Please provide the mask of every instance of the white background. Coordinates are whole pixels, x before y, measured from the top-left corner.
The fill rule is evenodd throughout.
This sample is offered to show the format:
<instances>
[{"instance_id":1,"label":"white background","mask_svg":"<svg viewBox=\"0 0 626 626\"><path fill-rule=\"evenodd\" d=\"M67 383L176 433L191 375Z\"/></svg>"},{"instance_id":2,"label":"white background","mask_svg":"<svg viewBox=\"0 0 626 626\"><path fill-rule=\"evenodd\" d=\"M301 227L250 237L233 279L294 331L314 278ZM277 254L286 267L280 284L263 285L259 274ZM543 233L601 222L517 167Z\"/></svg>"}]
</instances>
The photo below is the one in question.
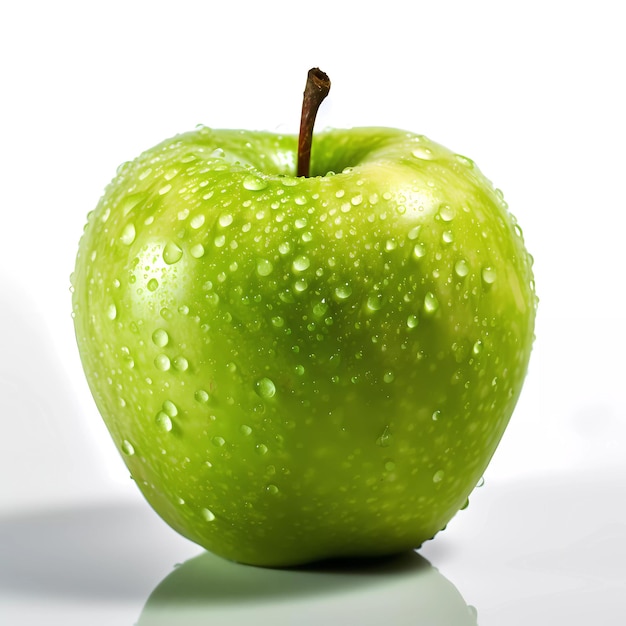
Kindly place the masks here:
<instances>
[{"instance_id":1,"label":"white background","mask_svg":"<svg viewBox=\"0 0 626 626\"><path fill-rule=\"evenodd\" d=\"M89 396L74 342L68 281L85 219L120 164L163 139L203 123L207 126L296 131L306 70L317 65L329 74L334 86L318 117L318 126L388 125L418 132L472 159L505 195L535 259L536 284L540 302L535 348L521 401L486 476L486 485L584 475L613 476L626 474L626 421L623 392L626 370L624 217L626 173L625 73L626 43L619 3L611 0L498 2L317 1L211 2L176 1L40 2L24 0L1 5L0 28L0 514L113 497L139 498Z\"/></svg>"}]
</instances>

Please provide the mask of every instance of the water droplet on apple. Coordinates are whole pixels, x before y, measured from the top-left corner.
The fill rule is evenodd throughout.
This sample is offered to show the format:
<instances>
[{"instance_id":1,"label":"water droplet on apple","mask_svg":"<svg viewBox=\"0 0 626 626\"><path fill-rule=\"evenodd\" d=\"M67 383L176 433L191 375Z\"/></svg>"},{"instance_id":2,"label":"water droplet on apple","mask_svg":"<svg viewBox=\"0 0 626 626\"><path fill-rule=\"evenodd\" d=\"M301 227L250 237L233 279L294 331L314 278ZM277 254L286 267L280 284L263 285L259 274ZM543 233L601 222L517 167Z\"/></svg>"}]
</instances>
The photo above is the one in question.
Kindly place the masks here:
<instances>
[{"instance_id":1,"label":"water droplet on apple","mask_svg":"<svg viewBox=\"0 0 626 626\"><path fill-rule=\"evenodd\" d=\"M448 205L442 205L439 210L439 215L441 219L445 222L449 222L453 220L455 216L455 212L453 208Z\"/></svg>"},{"instance_id":2,"label":"water droplet on apple","mask_svg":"<svg viewBox=\"0 0 626 626\"><path fill-rule=\"evenodd\" d=\"M212 443L217 447L222 447L224 446L226 442L224 438L220 436L216 436L212 438Z\"/></svg>"},{"instance_id":3,"label":"water droplet on apple","mask_svg":"<svg viewBox=\"0 0 626 626\"><path fill-rule=\"evenodd\" d=\"M467 498L465 502L461 507L460 510L464 510L468 508L470 503L469 500L469 498Z\"/></svg>"},{"instance_id":4,"label":"water droplet on apple","mask_svg":"<svg viewBox=\"0 0 626 626\"><path fill-rule=\"evenodd\" d=\"M460 163L465 166L469 168L473 168L474 166L474 162L470 159L464 156L459 154L455 154L455 159Z\"/></svg>"},{"instance_id":5,"label":"water droplet on apple","mask_svg":"<svg viewBox=\"0 0 626 626\"><path fill-rule=\"evenodd\" d=\"M432 419L433 421L437 421L440 419L441 415L441 410L435 410L432 415Z\"/></svg>"},{"instance_id":6,"label":"water droplet on apple","mask_svg":"<svg viewBox=\"0 0 626 626\"><path fill-rule=\"evenodd\" d=\"M205 222L205 216L202 214L196 214L198 215L194 215L190 221L190 224L191 228L198 230Z\"/></svg>"},{"instance_id":7,"label":"water droplet on apple","mask_svg":"<svg viewBox=\"0 0 626 626\"><path fill-rule=\"evenodd\" d=\"M201 515L204 520L208 522L210 522L214 521L216 517L215 515L210 509L206 508L202 508L201 511Z\"/></svg>"},{"instance_id":8,"label":"water droplet on apple","mask_svg":"<svg viewBox=\"0 0 626 626\"><path fill-rule=\"evenodd\" d=\"M175 370L183 372L187 370L189 366L188 360L183 356L178 356L174 358L172 363Z\"/></svg>"},{"instance_id":9,"label":"water droplet on apple","mask_svg":"<svg viewBox=\"0 0 626 626\"><path fill-rule=\"evenodd\" d=\"M388 384L393 382L395 379L395 375L392 371L388 371L384 373L383 377L383 381Z\"/></svg>"},{"instance_id":10,"label":"water droplet on apple","mask_svg":"<svg viewBox=\"0 0 626 626\"><path fill-rule=\"evenodd\" d=\"M274 484L268 484L266 487L266 492L270 494L271 495L277 495L279 492L279 488Z\"/></svg>"},{"instance_id":11,"label":"water droplet on apple","mask_svg":"<svg viewBox=\"0 0 626 626\"><path fill-rule=\"evenodd\" d=\"M483 343L481 340L477 340L474 344L472 350L473 354L475 355L479 355L483 350Z\"/></svg>"},{"instance_id":12,"label":"water droplet on apple","mask_svg":"<svg viewBox=\"0 0 626 626\"><path fill-rule=\"evenodd\" d=\"M133 445L127 440L125 440L127 439L123 440L121 445L121 449L124 454L128 456L131 456L135 454L135 450Z\"/></svg>"},{"instance_id":13,"label":"water droplet on apple","mask_svg":"<svg viewBox=\"0 0 626 626\"><path fill-rule=\"evenodd\" d=\"M426 249L423 243L416 243L413 249L413 253L414 257L419 259L420 258L424 257L426 253Z\"/></svg>"},{"instance_id":14,"label":"water droplet on apple","mask_svg":"<svg viewBox=\"0 0 626 626\"><path fill-rule=\"evenodd\" d=\"M197 259L203 257L205 253L205 249L204 247L201 243L197 243L190 248L190 253L192 257Z\"/></svg>"},{"instance_id":15,"label":"water droplet on apple","mask_svg":"<svg viewBox=\"0 0 626 626\"><path fill-rule=\"evenodd\" d=\"M350 203L354 206L358 206L359 205L363 202L363 197L361 194L357 194L350 199Z\"/></svg>"},{"instance_id":16,"label":"water droplet on apple","mask_svg":"<svg viewBox=\"0 0 626 626\"><path fill-rule=\"evenodd\" d=\"M432 479L434 483L438 483L442 481L443 479L445 474L443 470L439 470L434 474Z\"/></svg>"},{"instance_id":17,"label":"water droplet on apple","mask_svg":"<svg viewBox=\"0 0 626 626\"><path fill-rule=\"evenodd\" d=\"M417 315L413 314L412 314L407 317L407 324L408 328L414 328L418 326L419 322Z\"/></svg>"},{"instance_id":18,"label":"water droplet on apple","mask_svg":"<svg viewBox=\"0 0 626 626\"><path fill-rule=\"evenodd\" d=\"M148 281L147 285L148 291L153 292L157 290L159 285L158 281L154 278L153 278Z\"/></svg>"},{"instance_id":19,"label":"water droplet on apple","mask_svg":"<svg viewBox=\"0 0 626 626\"><path fill-rule=\"evenodd\" d=\"M250 174L245 177L242 184L245 189L252 191L259 191L265 189L268 185L267 181L257 176Z\"/></svg>"},{"instance_id":20,"label":"water droplet on apple","mask_svg":"<svg viewBox=\"0 0 626 626\"><path fill-rule=\"evenodd\" d=\"M438 310L439 306L439 302L436 297L432 292L427 292L424 299L424 313L428 315L432 315Z\"/></svg>"},{"instance_id":21,"label":"water droplet on apple","mask_svg":"<svg viewBox=\"0 0 626 626\"><path fill-rule=\"evenodd\" d=\"M276 393L276 388L274 382L270 379L265 377L257 381L255 385L255 390L258 395L262 398L267 399L274 397Z\"/></svg>"},{"instance_id":22,"label":"water droplet on apple","mask_svg":"<svg viewBox=\"0 0 626 626\"><path fill-rule=\"evenodd\" d=\"M458 277L462 278L468 275L469 271L469 267L468 263L464 259L460 259L455 263L454 270Z\"/></svg>"},{"instance_id":23,"label":"water droplet on apple","mask_svg":"<svg viewBox=\"0 0 626 626\"><path fill-rule=\"evenodd\" d=\"M368 311L375 312L381 309L383 302L383 297L381 293L377 292L370 295L367 300L366 304Z\"/></svg>"},{"instance_id":24,"label":"water droplet on apple","mask_svg":"<svg viewBox=\"0 0 626 626\"><path fill-rule=\"evenodd\" d=\"M201 389L200 389L195 392L194 397L196 401L202 404L204 404L208 403L209 399L209 395L205 390Z\"/></svg>"},{"instance_id":25,"label":"water droplet on apple","mask_svg":"<svg viewBox=\"0 0 626 626\"><path fill-rule=\"evenodd\" d=\"M442 233L442 239L443 243L448 244L452 243L454 240L454 235L452 231L448 230L447 230Z\"/></svg>"},{"instance_id":26,"label":"water droplet on apple","mask_svg":"<svg viewBox=\"0 0 626 626\"><path fill-rule=\"evenodd\" d=\"M484 486L485 482L484 477L481 477L476 486L476 488L480 488Z\"/></svg>"},{"instance_id":27,"label":"water droplet on apple","mask_svg":"<svg viewBox=\"0 0 626 626\"><path fill-rule=\"evenodd\" d=\"M165 246L163 250L163 259L166 264L170 265L174 264L180 260L182 256L183 252L180 246L174 242L169 241Z\"/></svg>"},{"instance_id":28,"label":"water droplet on apple","mask_svg":"<svg viewBox=\"0 0 626 626\"><path fill-rule=\"evenodd\" d=\"M162 406L163 410L168 416L173 417L177 416L178 414L178 409L176 405L170 400L165 400Z\"/></svg>"},{"instance_id":29,"label":"water droplet on apple","mask_svg":"<svg viewBox=\"0 0 626 626\"><path fill-rule=\"evenodd\" d=\"M490 285L494 283L496 279L496 273L495 269L490 266L487 266L482 269L482 274L481 272L482 279L485 284Z\"/></svg>"},{"instance_id":30,"label":"water droplet on apple","mask_svg":"<svg viewBox=\"0 0 626 626\"><path fill-rule=\"evenodd\" d=\"M417 239L418 236L421 229L421 225L415 225L407 234L407 236L409 240L413 240Z\"/></svg>"},{"instance_id":31,"label":"water droplet on apple","mask_svg":"<svg viewBox=\"0 0 626 626\"><path fill-rule=\"evenodd\" d=\"M163 347L167 345L169 341L169 336L166 330L162 329L163 328L158 328L153 332L152 336L152 340L154 344L158 347Z\"/></svg>"},{"instance_id":32,"label":"water droplet on apple","mask_svg":"<svg viewBox=\"0 0 626 626\"><path fill-rule=\"evenodd\" d=\"M168 193L172 188L172 185L168 183L160 188L158 191L159 195L164 195Z\"/></svg>"},{"instance_id":33,"label":"water droplet on apple","mask_svg":"<svg viewBox=\"0 0 626 626\"><path fill-rule=\"evenodd\" d=\"M171 419L165 412L161 411L156 416L155 422L159 430L163 432L172 432L173 424Z\"/></svg>"},{"instance_id":34,"label":"water droplet on apple","mask_svg":"<svg viewBox=\"0 0 626 626\"><path fill-rule=\"evenodd\" d=\"M248 436L252 433L252 429L250 426L243 424L242 426L241 424L240 430L243 435Z\"/></svg>"},{"instance_id":35,"label":"water droplet on apple","mask_svg":"<svg viewBox=\"0 0 626 626\"><path fill-rule=\"evenodd\" d=\"M170 368L171 364L170 360L168 356L164 354L159 354L155 359L154 363L157 369L163 372L168 371Z\"/></svg>"},{"instance_id":36,"label":"water droplet on apple","mask_svg":"<svg viewBox=\"0 0 626 626\"><path fill-rule=\"evenodd\" d=\"M350 297L352 293L352 287L347 283L336 287L335 292L336 297L341 300L344 300Z\"/></svg>"},{"instance_id":37,"label":"water droplet on apple","mask_svg":"<svg viewBox=\"0 0 626 626\"><path fill-rule=\"evenodd\" d=\"M256 452L260 455L266 455L268 451L268 447L264 444L257 444L255 450L256 448Z\"/></svg>"},{"instance_id":38,"label":"water droplet on apple","mask_svg":"<svg viewBox=\"0 0 626 626\"><path fill-rule=\"evenodd\" d=\"M291 249L291 244L287 241L280 243L278 247L280 254L285 255L289 253Z\"/></svg>"},{"instance_id":39,"label":"water droplet on apple","mask_svg":"<svg viewBox=\"0 0 626 626\"><path fill-rule=\"evenodd\" d=\"M313 314L317 317L323 317L326 313L328 309L328 305L324 298L322 300L316 303L313 307Z\"/></svg>"},{"instance_id":40,"label":"water droplet on apple","mask_svg":"<svg viewBox=\"0 0 626 626\"><path fill-rule=\"evenodd\" d=\"M280 316L273 316L271 320L273 326L277 328L282 328L284 325L284 320L285 319Z\"/></svg>"},{"instance_id":41,"label":"water droplet on apple","mask_svg":"<svg viewBox=\"0 0 626 626\"><path fill-rule=\"evenodd\" d=\"M299 279L294 283L294 287L295 291L301 293L305 291L308 287L308 283L306 279Z\"/></svg>"},{"instance_id":42,"label":"water droplet on apple","mask_svg":"<svg viewBox=\"0 0 626 626\"><path fill-rule=\"evenodd\" d=\"M388 425L386 425L381 435L377 438L376 444L381 447L389 447L392 442L392 434Z\"/></svg>"},{"instance_id":43,"label":"water droplet on apple","mask_svg":"<svg viewBox=\"0 0 626 626\"><path fill-rule=\"evenodd\" d=\"M125 245L131 245L136 237L136 229L134 224L128 223L124 228L120 237L120 241Z\"/></svg>"},{"instance_id":44,"label":"water droplet on apple","mask_svg":"<svg viewBox=\"0 0 626 626\"><path fill-rule=\"evenodd\" d=\"M300 272L304 271L310 267L310 259L304 255L300 255L293 260L292 266L294 270Z\"/></svg>"},{"instance_id":45,"label":"water droplet on apple","mask_svg":"<svg viewBox=\"0 0 626 626\"><path fill-rule=\"evenodd\" d=\"M115 304L111 303L107 308L106 313L107 317L111 320L115 320L117 316L117 309Z\"/></svg>"},{"instance_id":46,"label":"water droplet on apple","mask_svg":"<svg viewBox=\"0 0 626 626\"><path fill-rule=\"evenodd\" d=\"M267 276L273 272L273 266L272 262L266 259L258 259L257 261L256 268L257 274L262 277Z\"/></svg>"},{"instance_id":47,"label":"water droplet on apple","mask_svg":"<svg viewBox=\"0 0 626 626\"><path fill-rule=\"evenodd\" d=\"M424 160L431 160L433 157L432 152L429 148L419 147L412 150L412 155L416 158Z\"/></svg>"}]
</instances>

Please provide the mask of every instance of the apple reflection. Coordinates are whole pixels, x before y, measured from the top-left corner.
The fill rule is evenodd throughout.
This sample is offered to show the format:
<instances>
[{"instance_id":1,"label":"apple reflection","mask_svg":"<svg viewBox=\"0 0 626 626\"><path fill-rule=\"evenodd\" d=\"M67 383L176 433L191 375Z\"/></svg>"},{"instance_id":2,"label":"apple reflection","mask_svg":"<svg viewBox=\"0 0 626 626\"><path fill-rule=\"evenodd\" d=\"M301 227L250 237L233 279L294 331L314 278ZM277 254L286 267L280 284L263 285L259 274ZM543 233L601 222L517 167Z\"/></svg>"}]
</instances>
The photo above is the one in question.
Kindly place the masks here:
<instances>
[{"instance_id":1,"label":"apple reflection","mask_svg":"<svg viewBox=\"0 0 626 626\"><path fill-rule=\"evenodd\" d=\"M152 592L136 626L192 626L210 624L285 624L354 623L362 625L386 623L437 626L477 626L477 611L467 604L455 586L425 559L413 551L389 558L341 562L327 562L303 568L269 569L237 564L205 552L187 561L173 570Z\"/></svg>"}]
</instances>

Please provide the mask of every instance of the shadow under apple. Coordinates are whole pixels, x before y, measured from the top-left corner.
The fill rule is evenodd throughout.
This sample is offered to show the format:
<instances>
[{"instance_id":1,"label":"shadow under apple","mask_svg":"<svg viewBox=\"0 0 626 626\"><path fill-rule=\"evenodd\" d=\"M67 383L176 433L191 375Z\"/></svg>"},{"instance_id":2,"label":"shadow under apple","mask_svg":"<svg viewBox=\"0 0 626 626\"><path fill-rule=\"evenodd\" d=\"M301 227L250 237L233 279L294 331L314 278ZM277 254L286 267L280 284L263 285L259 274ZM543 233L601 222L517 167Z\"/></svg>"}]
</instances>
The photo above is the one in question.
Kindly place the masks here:
<instances>
[{"instance_id":1,"label":"shadow under apple","mask_svg":"<svg viewBox=\"0 0 626 626\"><path fill-rule=\"evenodd\" d=\"M211 623L228 624L270 623L279 624L356 623L362 625L379 623L455 626L476 626L476 611L468 606L456 588L425 559L413 551L386 558L324 562L304 567L284 569L268 569L234 563L205 552L181 564L157 586L146 603L137 626L162 626L173 623L189 626Z\"/></svg>"}]
</instances>

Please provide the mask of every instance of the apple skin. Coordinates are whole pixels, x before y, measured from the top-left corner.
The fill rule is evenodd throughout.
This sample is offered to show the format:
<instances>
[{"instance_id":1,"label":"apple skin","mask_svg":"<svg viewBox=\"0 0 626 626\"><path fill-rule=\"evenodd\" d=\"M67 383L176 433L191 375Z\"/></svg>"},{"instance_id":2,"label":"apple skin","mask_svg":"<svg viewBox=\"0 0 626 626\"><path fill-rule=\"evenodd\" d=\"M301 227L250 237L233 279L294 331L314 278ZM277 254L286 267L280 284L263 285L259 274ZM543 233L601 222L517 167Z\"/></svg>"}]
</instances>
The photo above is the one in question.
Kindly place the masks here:
<instances>
[{"instance_id":1,"label":"apple skin","mask_svg":"<svg viewBox=\"0 0 626 626\"><path fill-rule=\"evenodd\" d=\"M73 273L73 316L80 355L95 402L135 482L155 511L178 532L209 550L231 560L263 566L290 566L328 558L383 555L416 548L440 531L466 503L496 449L520 394L532 347L536 306L531 257L501 195L471 162L422 136L384 127L324 131L315 136L310 177L294 178L297 137L266 133L201 128L163 142L122 167L88 220Z\"/></svg>"}]
</instances>

